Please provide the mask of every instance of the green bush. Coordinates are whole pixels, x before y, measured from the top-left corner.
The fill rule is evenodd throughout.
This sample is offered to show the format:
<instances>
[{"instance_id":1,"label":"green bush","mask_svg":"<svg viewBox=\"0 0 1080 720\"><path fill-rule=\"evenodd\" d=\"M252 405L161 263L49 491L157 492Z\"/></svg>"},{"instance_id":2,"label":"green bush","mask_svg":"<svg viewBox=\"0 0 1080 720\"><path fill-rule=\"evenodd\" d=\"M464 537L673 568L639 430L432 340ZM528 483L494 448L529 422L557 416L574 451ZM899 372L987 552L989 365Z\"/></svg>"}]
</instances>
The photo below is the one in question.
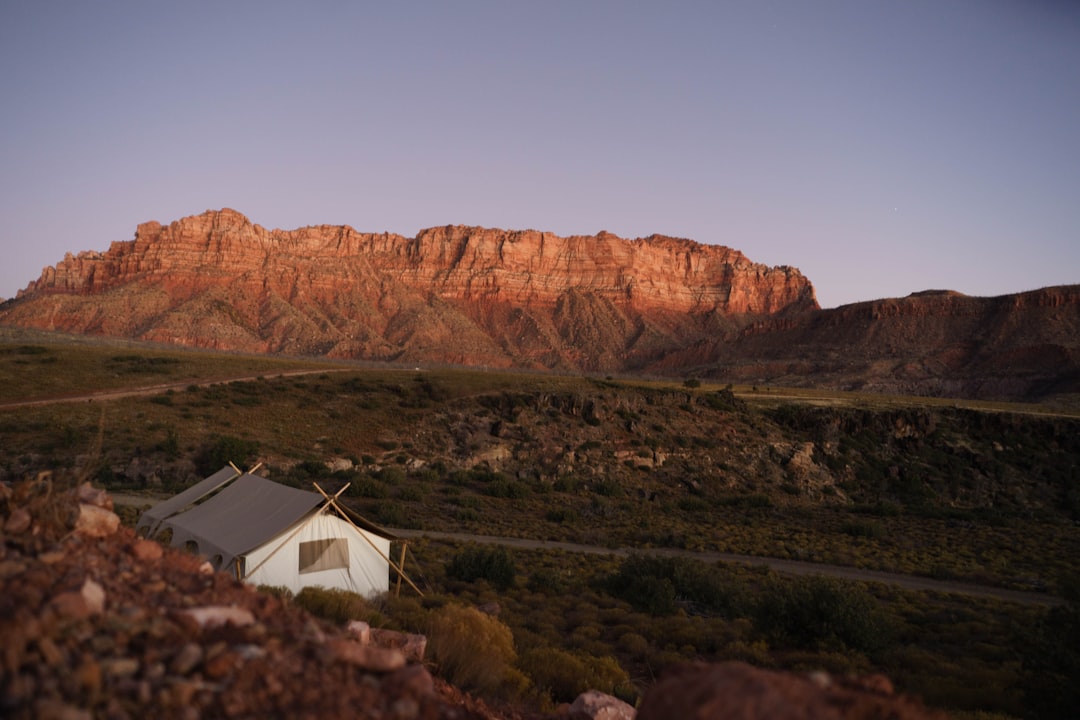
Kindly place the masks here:
<instances>
[{"instance_id":1,"label":"green bush","mask_svg":"<svg viewBox=\"0 0 1080 720\"><path fill-rule=\"evenodd\" d=\"M451 577L468 582L484 579L501 591L509 589L514 583L516 575L516 566L509 552L504 547L485 547L471 546L458 553L447 566L447 574Z\"/></svg>"},{"instance_id":2,"label":"green bush","mask_svg":"<svg viewBox=\"0 0 1080 720\"><path fill-rule=\"evenodd\" d=\"M794 579L776 579L765 588L754 612L755 625L776 644L785 644L792 647L818 649L840 643L848 648L863 652L871 652L881 649L888 641L889 630L886 618L871 594L860 584L822 576L812 576Z\"/></svg>"}]
</instances>

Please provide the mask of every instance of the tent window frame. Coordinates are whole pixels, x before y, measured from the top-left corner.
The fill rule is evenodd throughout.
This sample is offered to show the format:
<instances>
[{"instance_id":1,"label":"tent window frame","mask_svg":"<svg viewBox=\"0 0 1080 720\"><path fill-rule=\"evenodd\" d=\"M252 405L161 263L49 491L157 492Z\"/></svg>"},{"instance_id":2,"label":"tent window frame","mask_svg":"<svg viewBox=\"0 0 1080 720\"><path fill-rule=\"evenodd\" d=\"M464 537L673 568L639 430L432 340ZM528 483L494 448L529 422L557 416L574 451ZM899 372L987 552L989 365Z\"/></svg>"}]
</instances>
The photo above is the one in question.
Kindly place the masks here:
<instances>
[{"instance_id":1,"label":"tent window frame","mask_svg":"<svg viewBox=\"0 0 1080 720\"><path fill-rule=\"evenodd\" d=\"M300 575L336 569L349 569L350 563L348 538L341 537L333 538L322 538L310 541L300 542L298 548L298 571Z\"/></svg>"}]
</instances>

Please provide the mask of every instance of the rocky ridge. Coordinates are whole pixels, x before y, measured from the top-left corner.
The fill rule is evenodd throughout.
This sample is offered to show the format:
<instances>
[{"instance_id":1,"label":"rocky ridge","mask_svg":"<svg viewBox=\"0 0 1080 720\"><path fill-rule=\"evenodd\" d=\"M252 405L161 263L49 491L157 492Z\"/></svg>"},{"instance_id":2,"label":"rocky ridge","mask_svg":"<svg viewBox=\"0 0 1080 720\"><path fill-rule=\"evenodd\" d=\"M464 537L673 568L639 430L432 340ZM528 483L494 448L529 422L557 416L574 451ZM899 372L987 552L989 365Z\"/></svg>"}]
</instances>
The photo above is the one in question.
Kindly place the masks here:
<instances>
[{"instance_id":1,"label":"rocky ridge","mask_svg":"<svg viewBox=\"0 0 1080 720\"><path fill-rule=\"evenodd\" d=\"M106 252L81 252L47 269L0 312L4 324L98 334L229 350L321 354L334 357L591 370L624 370L643 367L688 342L740 325L730 318L759 317L817 307L812 285L794 268L757 265L735 250L659 235L627 241L605 232L592 236L559 237L550 233L449 226L423 230L415 238L358 232L347 226L313 226L291 231L267 230L228 209L186 218L165 226L153 221L138 226L134 240L113 243Z\"/></svg>"}]
</instances>

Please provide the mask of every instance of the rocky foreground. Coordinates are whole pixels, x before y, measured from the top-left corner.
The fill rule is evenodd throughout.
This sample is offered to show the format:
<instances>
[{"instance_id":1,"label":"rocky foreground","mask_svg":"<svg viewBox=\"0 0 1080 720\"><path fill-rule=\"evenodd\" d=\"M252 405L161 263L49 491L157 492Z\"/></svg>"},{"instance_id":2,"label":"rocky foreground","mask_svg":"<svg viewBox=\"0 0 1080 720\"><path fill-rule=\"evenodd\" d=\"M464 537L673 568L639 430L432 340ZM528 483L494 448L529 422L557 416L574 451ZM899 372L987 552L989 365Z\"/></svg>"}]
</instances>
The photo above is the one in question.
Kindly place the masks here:
<instances>
[{"instance_id":1,"label":"rocky foreground","mask_svg":"<svg viewBox=\"0 0 1080 720\"><path fill-rule=\"evenodd\" d=\"M213 571L200 559L136 537L112 511L111 498L87 485L59 493L46 473L34 480L0 487L0 716L76 720L87 718L311 717L328 718L515 718L536 716L526 710L492 708L437 679L423 662L423 638L373 633L361 623L338 629L316 620L300 609ZM678 718L943 718L909 698L894 695L887 678L840 680L819 672L808 676L762 671L740 663L683 666L667 674L647 692L637 711L614 698L591 692L559 711L560 717L655 720Z\"/></svg>"}]
</instances>

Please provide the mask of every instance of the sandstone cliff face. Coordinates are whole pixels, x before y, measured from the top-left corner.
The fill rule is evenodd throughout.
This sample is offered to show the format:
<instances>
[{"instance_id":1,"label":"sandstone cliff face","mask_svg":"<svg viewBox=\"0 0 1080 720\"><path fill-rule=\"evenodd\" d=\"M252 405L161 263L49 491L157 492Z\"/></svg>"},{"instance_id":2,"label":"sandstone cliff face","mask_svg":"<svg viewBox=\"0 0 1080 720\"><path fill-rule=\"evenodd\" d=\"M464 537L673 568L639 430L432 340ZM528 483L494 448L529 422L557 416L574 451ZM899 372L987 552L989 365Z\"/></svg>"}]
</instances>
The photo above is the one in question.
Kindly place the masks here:
<instances>
[{"instance_id":1,"label":"sandstone cliff face","mask_svg":"<svg viewBox=\"0 0 1080 720\"><path fill-rule=\"evenodd\" d=\"M0 321L15 325L126 337L220 349L327 354L336 357L614 371L635 369L712 333L733 331L747 319L818 308L811 283L795 269L754 264L736 250L660 236L628 241L607 233L565 238L537 231L508 231L456 226L427 229L411 239L391 234L364 234L347 227L317 226L288 231L264 229L233 210L221 210L163 225L153 221L138 226L134 241L114 242L107 252L83 252L47 269L0 312Z\"/></svg>"}]
</instances>

